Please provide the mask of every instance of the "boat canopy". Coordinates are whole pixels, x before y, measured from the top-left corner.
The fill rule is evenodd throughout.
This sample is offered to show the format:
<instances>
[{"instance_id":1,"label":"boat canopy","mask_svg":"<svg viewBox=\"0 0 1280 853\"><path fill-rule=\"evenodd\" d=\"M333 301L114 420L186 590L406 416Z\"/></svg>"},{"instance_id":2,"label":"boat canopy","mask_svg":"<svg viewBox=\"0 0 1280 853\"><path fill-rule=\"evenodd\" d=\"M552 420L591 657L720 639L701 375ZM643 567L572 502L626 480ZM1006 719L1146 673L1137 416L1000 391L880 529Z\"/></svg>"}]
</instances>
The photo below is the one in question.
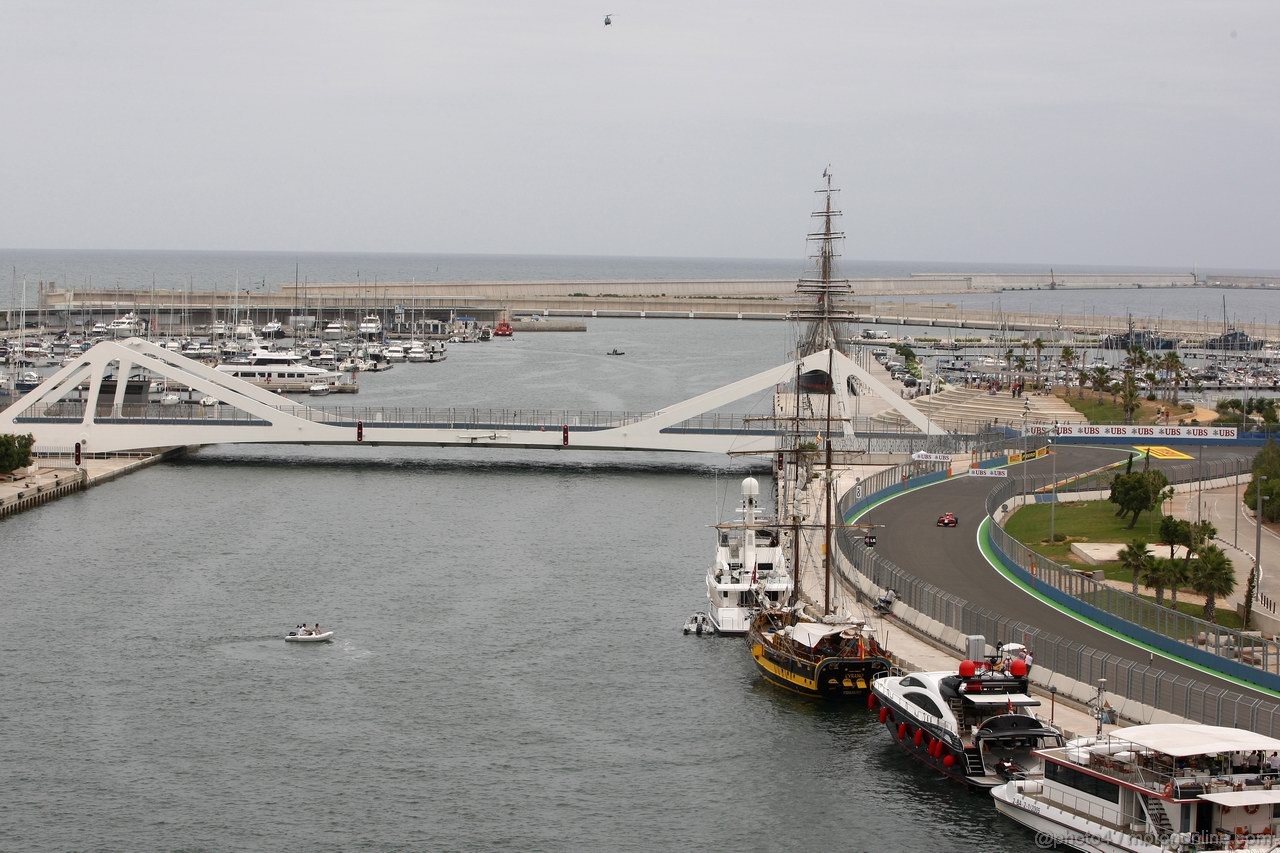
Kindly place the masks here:
<instances>
[{"instance_id":1,"label":"boat canopy","mask_svg":"<svg viewBox=\"0 0 1280 853\"><path fill-rule=\"evenodd\" d=\"M1002 705L1011 704L1015 706L1039 706L1042 702L1025 694L1015 694L964 694L965 701L975 705Z\"/></svg>"},{"instance_id":2,"label":"boat canopy","mask_svg":"<svg viewBox=\"0 0 1280 853\"><path fill-rule=\"evenodd\" d=\"M1280 788L1270 790L1253 790L1229 791L1201 794L1198 798L1224 806L1231 807L1258 806L1268 804L1280 803Z\"/></svg>"},{"instance_id":3,"label":"boat canopy","mask_svg":"<svg viewBox=\"0 0 1280 853\"><path fill-rule=\"evenodd\" d=\"M1280 751L1280 739L1240 729L1196 724L1169 723L1133 726L1111 733L1111 738L1171 756L1180 757L1220 753L1265 751Z\"/></svg>"},{"instance_id":4,"label":"boat canopy","mask_svg":"<svg viewBox=\"0 0 1280 853\"><path fill-rule=\"evenodd\" d=\"M812 648L825 637L841 633L848 625L831 625L816 623L802 622L792 626L788 630L794 640L808 647Z\"/></svg>"}]
</instances>

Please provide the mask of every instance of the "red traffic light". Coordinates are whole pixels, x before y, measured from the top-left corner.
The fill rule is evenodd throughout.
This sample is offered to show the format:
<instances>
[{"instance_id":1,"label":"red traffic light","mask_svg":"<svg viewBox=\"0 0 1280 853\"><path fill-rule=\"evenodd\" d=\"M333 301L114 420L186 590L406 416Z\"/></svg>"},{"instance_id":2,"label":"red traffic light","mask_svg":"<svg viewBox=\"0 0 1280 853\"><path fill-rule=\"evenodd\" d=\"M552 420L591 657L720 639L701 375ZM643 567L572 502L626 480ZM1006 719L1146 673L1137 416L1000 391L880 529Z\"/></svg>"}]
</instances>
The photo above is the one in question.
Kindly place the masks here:
<instances>
[{"instance_id":1,"label":"red traffic light","mask_svg":"<svg viewBox=\"0 0 1280 853\"><path fill-rule=\"evenodd\" d=\"M82 464L82 450L80 441L74 444L74 465L78 467Z\"/></svg>"},{"instance_id":2,"label":"red traffic light","mask_svg":"<svg viewBox=\"0 0 1280 853\"><path fill-rule=\"evenodd\" d=\"M566 424L562 428L562 442L563 446L569 446L569 428Z\"/></svg>"},{"instance_id":3,"label":"red traffic light","mask_svg":"<svg viewBox=\"0 0 1280 853\"><path fill-rule=\"evenodd\" d=\"M356 440L359 442L363 441L363 421L358 419L356 426Z\"/></svg>"}]
</instances>

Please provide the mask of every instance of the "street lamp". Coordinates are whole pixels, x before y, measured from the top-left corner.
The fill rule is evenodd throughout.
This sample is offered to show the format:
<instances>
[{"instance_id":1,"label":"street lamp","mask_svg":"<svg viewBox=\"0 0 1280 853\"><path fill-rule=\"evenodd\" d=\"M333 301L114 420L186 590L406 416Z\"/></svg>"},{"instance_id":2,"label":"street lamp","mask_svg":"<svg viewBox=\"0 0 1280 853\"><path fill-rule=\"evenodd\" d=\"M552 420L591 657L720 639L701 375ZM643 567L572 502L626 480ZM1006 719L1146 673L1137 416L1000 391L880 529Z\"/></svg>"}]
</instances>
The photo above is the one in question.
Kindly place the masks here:
<instances>
[{"instance_id":1,"label":"street lamp","mask_svg":"<svg viewBox=\"0 0 1280 853\"><path fill-rule=\"evenodd\" d=\"M1051 434L1048 440L1050 452L1052 459L1051 490L1050 544L1055 543L1056 483L1056 453L1053 447L1054 440L1058 435L1058 427L1055 425L1051 430Z\"/></svg>"},{"instance_id":2,"label":"street lamp","mask_svg":"<svg viewBox=\"0 0 1280 853\"><path fill-rule=\"evenodd\" d=\"M1257 584L1260 577L1262 530L1263 520L1263 502L1268 498L1262 494L1268 478L1267 475L1259 475L1255 497L1256 501L1255 514L1256 537L1255 548L1255 560L1250 584L1251 592L1256 592ZM1250 614L1252 607L1252 597L1246 606Z\"/></svg>"}]
</instances>

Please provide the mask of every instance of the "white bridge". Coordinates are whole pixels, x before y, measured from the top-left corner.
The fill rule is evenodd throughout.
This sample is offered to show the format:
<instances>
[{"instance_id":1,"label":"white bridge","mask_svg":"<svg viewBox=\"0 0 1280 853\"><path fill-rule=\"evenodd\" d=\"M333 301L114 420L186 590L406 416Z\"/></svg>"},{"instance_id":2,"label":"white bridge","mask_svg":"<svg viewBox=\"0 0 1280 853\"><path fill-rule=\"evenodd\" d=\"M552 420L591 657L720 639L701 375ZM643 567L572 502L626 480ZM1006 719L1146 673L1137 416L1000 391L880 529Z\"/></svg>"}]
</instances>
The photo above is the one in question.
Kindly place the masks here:
<instances>
[{"instance_id":1,"label":"white bridge","mask_svg":"<svg viewBox=\"0 0 1280 853\"><path fill-rule=\"evenodd\" d=\"M37 448L68 448L78 443L85 452L104 453L144 449L217 444L353 444L421 446L482 446L555 449L683 451L720 453L767 452L776 448L779 425L775 417L752 419L717 411L743 398L782 385L809 371L829 372L833 388L831 420L851 435L850 376L863 389L884 398L926 436L943 432L922 413L845 355L831 349L792 361L652 413L517 411L506 409L393 409L305 406L141 339L100 342L0 413L0 432L33 433ZM159 382L210 398L208 406L186 401L168 406L129 397L129 383L116 378ZM826 412L805 415L810 424Z\"/></svg>"}]
</instances>

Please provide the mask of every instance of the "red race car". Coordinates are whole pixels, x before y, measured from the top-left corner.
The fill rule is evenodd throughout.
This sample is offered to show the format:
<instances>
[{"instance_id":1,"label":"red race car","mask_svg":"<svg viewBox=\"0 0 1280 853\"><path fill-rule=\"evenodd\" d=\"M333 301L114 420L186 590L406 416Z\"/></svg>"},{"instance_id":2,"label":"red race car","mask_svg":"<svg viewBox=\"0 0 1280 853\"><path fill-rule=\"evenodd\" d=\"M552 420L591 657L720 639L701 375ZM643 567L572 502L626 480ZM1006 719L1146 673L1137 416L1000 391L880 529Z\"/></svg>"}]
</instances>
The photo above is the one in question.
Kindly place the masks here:
<instances>
[{"instance_id":1,"label":"red race car","mask_svg":"<svg viewBox=\"0 0 1280 853\"><path fill-rule=\"evenodd\" d=\"M946 512L937 519L936 526L949 527L956 527L958 523L955 514L952 512Z\"/></svg>"}]
</instances>

